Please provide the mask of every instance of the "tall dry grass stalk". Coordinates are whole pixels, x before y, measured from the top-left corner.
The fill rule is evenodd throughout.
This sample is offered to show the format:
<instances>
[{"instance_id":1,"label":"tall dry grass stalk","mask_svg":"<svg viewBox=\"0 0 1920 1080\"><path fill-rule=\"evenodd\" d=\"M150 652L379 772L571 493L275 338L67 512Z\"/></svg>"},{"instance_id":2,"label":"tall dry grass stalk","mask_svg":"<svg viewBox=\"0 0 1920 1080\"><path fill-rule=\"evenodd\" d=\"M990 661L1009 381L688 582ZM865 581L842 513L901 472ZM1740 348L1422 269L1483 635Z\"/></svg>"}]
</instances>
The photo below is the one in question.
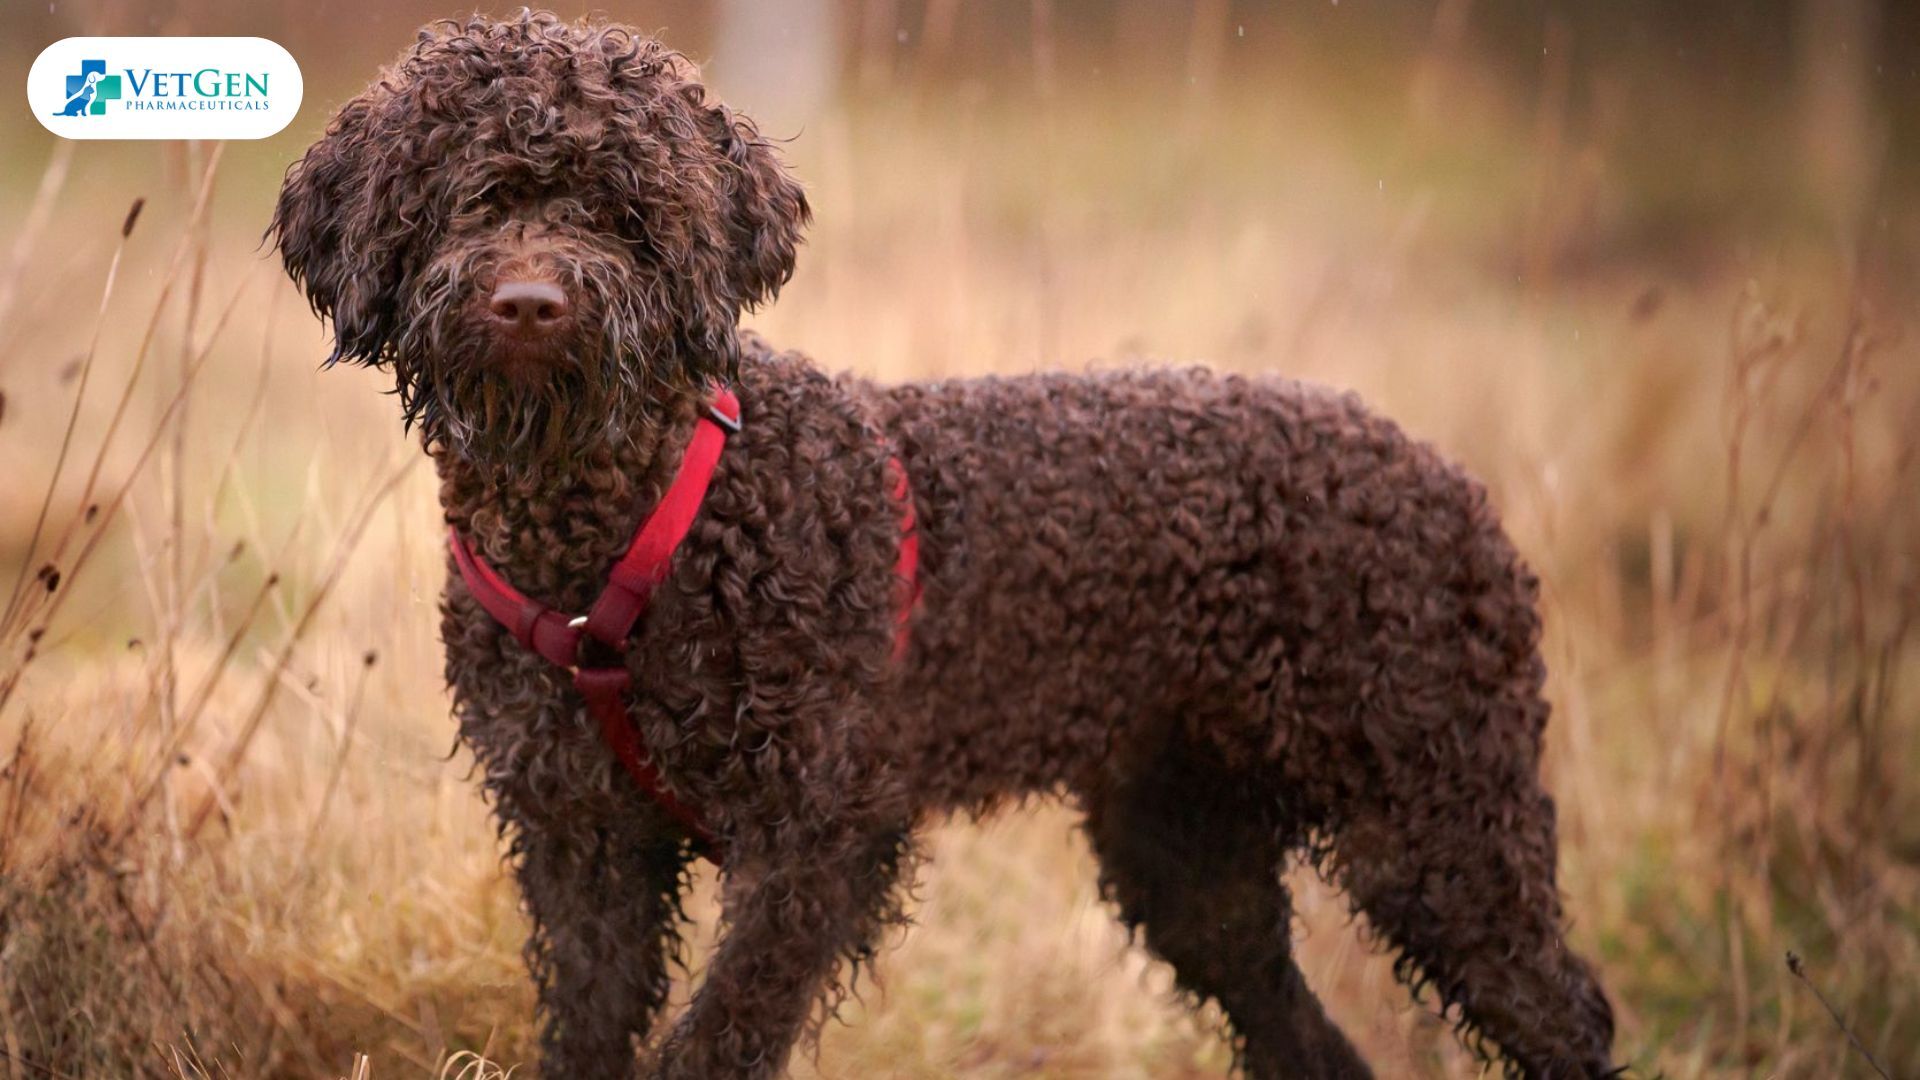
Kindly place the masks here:
<instances>
[{"instance_id":1,"label":"tall dry grass stalk","mask_svg":"<svg viewBox=\"0 0 1920 1080\"><path fill-rule=\"evenodd\" d=\"M283 581L284 566L263 562L259 583L219 652L192 674L198 681L183 710L173 696L183 674L175 640L210 640L226 616L211 582L257 554L237 544L217 566L192 565L198 580L186 580L188 549L205 550L214 533L189 535L184 481L166 486L167 511L157 531L133 530L134 566L121 568L123 598L137 575L159 623L159 648L128 639L141 662L72 666L51 678L54 696L31 696L9 716L10 744L0 770L0 1062L12 1077L172 1072L184 1076L243 1075L294 1052L317 1070L327 1067L269 983L249 986L230 958L206 947L221 937L222 913L208 906L222 845L199 840L204 823L233 805L233 775L290 675L294 654L376 512L414 462L411 455L370 486L342 528L319 575L288 601L296 615L263 667L243 662L243 644L263 638L256 619ZM0 711L70 638L49 637L68 598L81 591L117 521L137 504L136 489L153 487L156 451L171 434L175 473L188 469L185 409L248 284L244 277L199 341L194 326L208 243L206 215L220 156L217 146L208 156L186 224L77 494L65 483L106 325L116 314L116 283L144 201L134 201L110 258L64 426L0 623ZM143 387L148 358L181 276L189 279L180 366L170 385ZM252 701L236 731L205 739L196 729L225 679L253 684ZM130 462L113 470L115 443L144 389L161 403ZM224 470L201 517L209 524L221 519L229 478ZM466 1064L467 1075L484 1075L484 1065Z\"/></svg>"}]
</instances>

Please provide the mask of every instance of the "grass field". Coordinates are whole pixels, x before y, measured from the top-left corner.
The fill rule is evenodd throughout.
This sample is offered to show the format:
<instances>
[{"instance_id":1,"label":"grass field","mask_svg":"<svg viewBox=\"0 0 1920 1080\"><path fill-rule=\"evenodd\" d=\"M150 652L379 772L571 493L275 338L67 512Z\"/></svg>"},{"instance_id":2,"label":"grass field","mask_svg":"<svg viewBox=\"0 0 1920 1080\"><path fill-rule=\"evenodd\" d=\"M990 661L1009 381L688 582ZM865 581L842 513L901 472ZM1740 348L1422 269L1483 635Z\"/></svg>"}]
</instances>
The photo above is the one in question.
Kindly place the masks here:
<instances>
[{"instance_id":1,"label":"grass field","mask_svg":"<svg viewBox=\"0 0 1920 1080\"><path fill-rule=\"evenodd\" d=\"M1552 703L1547 775L1560 807L1563 882L1579 948L1598 958L1621 1020L1619 1054L1649 1075L1829 1077L1920 1074L1920 550L1920 357L1912 267L1920 205L1891 186L1855 218L1783 180L1792 148L1760 118L1643 113L1602 91L1518 100L1470 74L1397 61L1339 71L1301 59L1281 78L1216 80L1189 94L1149 93L1116 76L1068 80L1032 102L985 90L874 96L823 110L788 148L819 213L796 281L754 324L832 367L902 378L1173 360L1349 385L1484 477L1545 586ZM0 572L0 1069L4 1076L493 1076L530 1058L531 995L517 956L525 927L447 711L435 638L442 563L434 483L375 372L316 370L327 336L256 244L280 170L325 116L317 88L294 133L264 145L76 147L15 131L0 206ZM1229 1064L1212 1015L1188 1017L1169 1001L1169 975L1127 944L1094 894L1090 861L1067 813L1042 805L998 820L941 826L920 884L916 930L884 955L880 979L797 1070L824 1076L1214 1076ZM1383 1076L1479 1076L1428 1003L1412 1004L1341 904L1302 873L1301 948L1307 977ZM1690 130L1718 130L1671 170L1659 166Z\"/></svg>"}]
</instances>

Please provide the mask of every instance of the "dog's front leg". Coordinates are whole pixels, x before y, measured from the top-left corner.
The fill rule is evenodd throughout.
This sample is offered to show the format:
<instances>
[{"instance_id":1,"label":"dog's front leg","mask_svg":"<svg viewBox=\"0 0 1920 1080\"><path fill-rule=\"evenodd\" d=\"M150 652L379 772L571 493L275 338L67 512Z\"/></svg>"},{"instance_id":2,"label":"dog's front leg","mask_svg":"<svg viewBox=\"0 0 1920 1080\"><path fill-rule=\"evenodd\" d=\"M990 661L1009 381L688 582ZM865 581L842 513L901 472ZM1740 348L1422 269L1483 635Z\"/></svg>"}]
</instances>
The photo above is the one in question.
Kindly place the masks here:
<instances>
[{"instance_id":1,"label":"dog's front leg","mask_svg":"<svg viewBox=\"0 0 1920 1080\"><path fill-rule=\"evenodd\" d=\"M723 935L704 981L689 1009L658 1053L652 1075L661 1078L758 1078L784 1075L789 1054L817 1006L830 1013L842 993L834 972L841 960L868 958L881 928L898 915L893 891L905 852L907 833L903 827L849 831L785 827L746 848L734 847L723 889Z\"/></svg>"},{"instance_id":2,"label":"dog's front leg","mask_svg":"<svg viewBox=\"0 0 1920 1080\"><path fill-rule=\"evenodd\" d=\"M513 828L517 875L534 926L525 954L537 987L541 1017L540 1040L541 1071L544 1076L584 1080L629 1080L637 1074L636 1041L648 1035L671 987L669 966L679 945L679 897L686 854L671 837L592 821L517 820L512 803L503 799L501 810Z\"/></svg>"}]
</instances>

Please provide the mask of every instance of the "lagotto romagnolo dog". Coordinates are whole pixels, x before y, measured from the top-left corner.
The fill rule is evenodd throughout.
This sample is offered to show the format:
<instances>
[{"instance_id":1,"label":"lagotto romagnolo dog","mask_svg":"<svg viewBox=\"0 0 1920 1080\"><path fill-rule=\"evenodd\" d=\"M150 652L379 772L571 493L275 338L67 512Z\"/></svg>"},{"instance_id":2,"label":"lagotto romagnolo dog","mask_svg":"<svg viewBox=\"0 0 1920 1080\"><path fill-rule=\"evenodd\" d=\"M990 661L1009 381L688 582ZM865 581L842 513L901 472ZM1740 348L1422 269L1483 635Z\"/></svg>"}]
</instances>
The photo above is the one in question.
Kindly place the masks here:
<instances>
[{"instance_id":1,"label":"lagotto romagnolo dog","mask_svg":"<svg viewBox=\"0 0 1920 1080\"><path fill-rule=\"evenodd\" d=\"M289 272L335 329L336 357L391 371L403 412L437 465L447 525L476 560L552 613L588 612L635 533L667 496L720 388L737 395L739 431L727 433L690 521L618 651L589 642L581 659L619 676L616 717L647 755L651 787L622 766L575 676L494 614L467 574L449 572L442 627L456 714L504 828L534 929L526 954L539 991L545 1076L774 1076L843 996L848 974L901 912L917 829L941 816L1051 794L1081 809L1106 896L1192 999L1215 999L1231 1022L1239 1066L1253 1076L1361 1076L1368 1070L1305 985L1291 956L1285 862L1300 854L1352 898L1412 986L1431 988L1475 1047L1521 1076L1607 1074L1613 1018L1597 979L1563 938L1553 804L1537 781L1545 705L1535 580L1504 537L1481 486L1350 397L1286 382L1180 369L888 385L833 377L737 328L742 311L771 298L792 272L809 206L753 124L712 101L683 57L630 29L526 15L437 24L337 116L287 176L270 229ZM656 1035L680 938L679 893L703 830L722 869L723 933L689 1009ZM895 652L903 543L920 546L905 651ZM903 534L899 467L917 526Z\"/></svg>"}]
</instances>

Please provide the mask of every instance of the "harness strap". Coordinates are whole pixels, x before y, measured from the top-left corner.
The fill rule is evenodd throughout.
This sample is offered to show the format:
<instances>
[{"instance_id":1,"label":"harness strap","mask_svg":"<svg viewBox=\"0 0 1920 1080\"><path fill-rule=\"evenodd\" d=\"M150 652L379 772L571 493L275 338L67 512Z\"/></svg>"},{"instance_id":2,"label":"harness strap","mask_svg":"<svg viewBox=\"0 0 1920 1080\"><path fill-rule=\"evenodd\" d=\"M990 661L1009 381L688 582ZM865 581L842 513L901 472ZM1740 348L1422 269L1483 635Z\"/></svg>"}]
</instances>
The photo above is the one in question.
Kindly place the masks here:
<instances>
[{"instance_id":1,"label":"harness strap","mask_svg":"<svg viewBox=\"0 0 1920 1080\"><path fill-rule=\"evenodd\" d=\"M456 566L474 599L524 647L568 671L603 739L642 791L691 835L696 853L718 863L724 856L719 841L699 814L670 791L627 712L626 698L633 681L626 667L582 667L578 658L583 639L589 637L613 649L622 650L656 587L667 578L673 553L686 536L702 504L729 432L740 431L740 404L735 393L718 387L661 501L640 527L585 616L574 619L521 593L479 557L455 528L449 530L449 544ZM909 647L909 622L919 594L916 514L906 470L896 457L890 461L893 497L901 504L901 540L895 569L898 599L894 656L901 660Z\"/></svg>"},{"instance_id":2,"label":"harness strap","mask_svg":"<svg viewBox=\"0 0 1920 1080\"><path fill-rule=\"evenodd\" d=\"M574 671L574 684L599 728L603 739L644 794L685 829L692 838L697 853L718 864L724 857L718 840L698 813L675 795L665 782L628 714L625 698L631 687L631 674L624 668L582 668Z\"/></svg>"},{"instance_id":3,"label":"harness strap","mask_svg":"<svg viewBox=\"0 0 1920 1080\"><path fill-rule=\"evenodd\" d=\"M449 543L456 565L473 596L492 617L506 628L521 645L557 665L570 668L576 663L581 632L566 616L520 593L475 554L457 531L449 529Z\"/></svg>"},{"instance_id":4,"label":"harness strap","mask_svg":"<svg viewBox=\"0 0 1920 1080\"><path fill-rule=\"evenodd\" d=\"M918 574L919 544L916 509L911 494L909 476L897 456L889 459L889 470L893 478L892 495L900 507L900 540L895 571L897 592L893 656L896 662L904 661L911 645L910 624L913 610L917 606L921 590Z\"/></svg>"},{"instance_id":5,"label":"harness strap","mask_svg":"<svg viewBox=\"0 0 1920 1080\"><path fill-rule=\"evenodd\" d=\"M739 430L740 405L736 395L726 388L717 388L707 416L701 417L675 476L655 510L639 528L624 555L610 571L608 583L588 610L584 632L614 649L623 646L647 604L652 592L668 575L672 555L686 535L698 513L730 431Z\"/></svg>"}]
</instances>

